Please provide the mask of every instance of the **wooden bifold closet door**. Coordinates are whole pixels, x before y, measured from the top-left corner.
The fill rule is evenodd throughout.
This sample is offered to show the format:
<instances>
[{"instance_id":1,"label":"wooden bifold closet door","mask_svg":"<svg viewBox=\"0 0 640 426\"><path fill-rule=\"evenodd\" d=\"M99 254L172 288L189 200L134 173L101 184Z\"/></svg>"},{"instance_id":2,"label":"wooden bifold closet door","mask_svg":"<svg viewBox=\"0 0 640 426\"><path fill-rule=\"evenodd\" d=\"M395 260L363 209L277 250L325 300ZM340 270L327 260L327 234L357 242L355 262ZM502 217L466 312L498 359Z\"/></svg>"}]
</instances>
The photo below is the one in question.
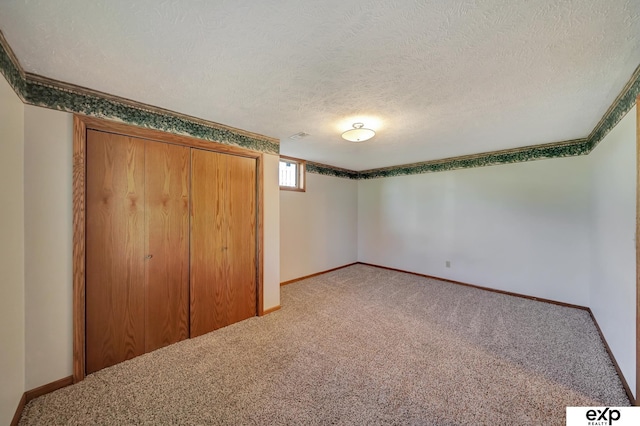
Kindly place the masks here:
<instances>
[{"instance_id":1,"label":"wooden bifold closet door","mask_svg":"<svg viewBox=\"0 0 640 426\"><path fill-rule=\"evenodd\" d=\"M147 140L101 131L87 130L86 138L85 307L85 374L90 373L187 338L198 336L257 314L257 158L224 154L181 145Z\"/></svg>"},{"instance_id":2,"label":"wooden bifold closet door","mask_svg":"<svg viewBox=\"0 0 640 426\"><path fill-rule=\"evenodd\" d=\"M86 151L87 163L86 186L86 344L86 372L90 373L189 337L188 303L189 298L189 148L92 130L88 130Z\"/></svg>"},{"instance_id":3,"label":"wooden bifold closet door","mask_svg":"<svg viewBox=\"0 0 640 426\"><path fill-rule=\"evenodd\" d=\"M257 310L256 293L256 159L191 149L192 196L191 201L191 236L190 301L191 336L195 337L256 315Z\"/></svg>"},{"instance_id":4,"label":"wooden bifold closet door","mask_svg":"<svg viewBox=\"0 0 640 426\"><path fill-rule=\"evenodd\" d=\"M145 261L146 314L145 319L145 352L149 352L189 337L189 201L190 195L189 148L162 143L146 141L145 162L145 188L146 200L145 229L147 249L147 257L152 256Z\"/></svg>"}]
</instances>

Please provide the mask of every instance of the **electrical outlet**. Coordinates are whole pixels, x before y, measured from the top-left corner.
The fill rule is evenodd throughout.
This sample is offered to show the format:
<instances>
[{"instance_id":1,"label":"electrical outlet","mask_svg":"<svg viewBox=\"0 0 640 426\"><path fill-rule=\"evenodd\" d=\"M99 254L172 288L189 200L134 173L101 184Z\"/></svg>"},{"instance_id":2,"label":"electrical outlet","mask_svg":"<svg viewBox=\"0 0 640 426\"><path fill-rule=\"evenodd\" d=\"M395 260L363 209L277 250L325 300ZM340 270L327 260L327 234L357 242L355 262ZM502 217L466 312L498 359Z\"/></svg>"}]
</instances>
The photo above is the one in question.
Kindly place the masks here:
<instances>
[{"instance_id":1,"label":"electrical outlet","mask_svg":"<svg viewBox=\"0 0 640 426\"><path fill-rule=\"evenodd\" d=\"M451 267L451 263L448 259L445 263L446 267L449 268Z\"/></svg>"}]
</instances>

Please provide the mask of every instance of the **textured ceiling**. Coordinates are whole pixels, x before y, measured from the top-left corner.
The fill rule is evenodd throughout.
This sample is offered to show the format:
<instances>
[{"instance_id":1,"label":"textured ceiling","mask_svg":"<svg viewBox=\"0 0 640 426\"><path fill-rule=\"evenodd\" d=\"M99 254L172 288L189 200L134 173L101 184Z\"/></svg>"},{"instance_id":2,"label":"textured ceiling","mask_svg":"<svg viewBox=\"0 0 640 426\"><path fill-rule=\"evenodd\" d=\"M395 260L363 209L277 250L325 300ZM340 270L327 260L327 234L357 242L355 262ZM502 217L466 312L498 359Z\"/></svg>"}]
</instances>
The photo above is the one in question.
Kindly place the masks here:
<instances>
[{"instance_id":1,"label":"textured ceiling","mask_svg":"<svg viewBox=\"0 0 640 426\"><path fill-rule=\"evenodd\" d=\"M0 27L26 71L281 139L281 153L349 169L360 170L586 137L608 108L640 62L640 0L479 0L475 1L331 0L194 1L166 0L60 0L0 1ZM379 132L373 140L360 144L345 143L339 135L358 120ZM312 135L299 141L287 137L302 131Z\"/></svg>"}]
</instances>

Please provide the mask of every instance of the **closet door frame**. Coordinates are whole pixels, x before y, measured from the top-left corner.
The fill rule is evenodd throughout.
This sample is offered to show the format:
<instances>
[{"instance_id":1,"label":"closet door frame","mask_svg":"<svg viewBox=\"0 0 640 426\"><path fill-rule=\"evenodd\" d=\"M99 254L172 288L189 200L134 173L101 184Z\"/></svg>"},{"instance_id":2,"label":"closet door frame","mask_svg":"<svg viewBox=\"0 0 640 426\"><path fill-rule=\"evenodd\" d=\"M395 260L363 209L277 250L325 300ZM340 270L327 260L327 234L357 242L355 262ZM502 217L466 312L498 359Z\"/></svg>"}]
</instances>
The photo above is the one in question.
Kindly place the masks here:
<instances>
[{"instance_id":1,"label":"closet door frame","mask_svg":"<svg viewBox=\"0 0 640 426\"><path fill-rule=\"evenodd\" d=\"M264 251L263 240L263 154L259 152L182 135L178 135L82 115L74 113L73 160L73 327L73 382L77 383L85 378L86 364L85 344L86 334L85 322L86 318L85 292L86 230L86 159L87 130L93 130L153 141L207 150L215 152L252 158L256 160L256 254L256 310L258 316L264 316L263 301L263 255Z\"/></svg>"}]
</instances>

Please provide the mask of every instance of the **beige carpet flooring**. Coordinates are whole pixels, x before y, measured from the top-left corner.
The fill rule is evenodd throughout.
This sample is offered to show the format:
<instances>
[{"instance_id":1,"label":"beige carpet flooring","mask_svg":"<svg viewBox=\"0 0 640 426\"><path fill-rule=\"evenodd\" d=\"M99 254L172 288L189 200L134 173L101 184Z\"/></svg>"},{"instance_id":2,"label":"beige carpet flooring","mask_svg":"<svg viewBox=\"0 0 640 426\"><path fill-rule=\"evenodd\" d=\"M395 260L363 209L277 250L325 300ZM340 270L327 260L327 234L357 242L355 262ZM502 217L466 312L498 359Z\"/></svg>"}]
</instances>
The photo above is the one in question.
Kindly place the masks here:
<instances>
[{"instance_id":1,"label":"beige carpet flooring","mask_svg":"<svg viewBox=\"0 0 640 426\"><path fill-rule=\"evenodd\" d=\"M247 425L301 424L308 425L387 424L410 425L564 425L565 406L613 406L630 405L588 312L513 297L363 265L356 265L282 287L281 310L261 318L253 318L200 337L185 341L90 375L82 382L31 401L24 410L20 425L100 424L105 425L157 425L162 424Z\"/></svg>"}]
</instances>

